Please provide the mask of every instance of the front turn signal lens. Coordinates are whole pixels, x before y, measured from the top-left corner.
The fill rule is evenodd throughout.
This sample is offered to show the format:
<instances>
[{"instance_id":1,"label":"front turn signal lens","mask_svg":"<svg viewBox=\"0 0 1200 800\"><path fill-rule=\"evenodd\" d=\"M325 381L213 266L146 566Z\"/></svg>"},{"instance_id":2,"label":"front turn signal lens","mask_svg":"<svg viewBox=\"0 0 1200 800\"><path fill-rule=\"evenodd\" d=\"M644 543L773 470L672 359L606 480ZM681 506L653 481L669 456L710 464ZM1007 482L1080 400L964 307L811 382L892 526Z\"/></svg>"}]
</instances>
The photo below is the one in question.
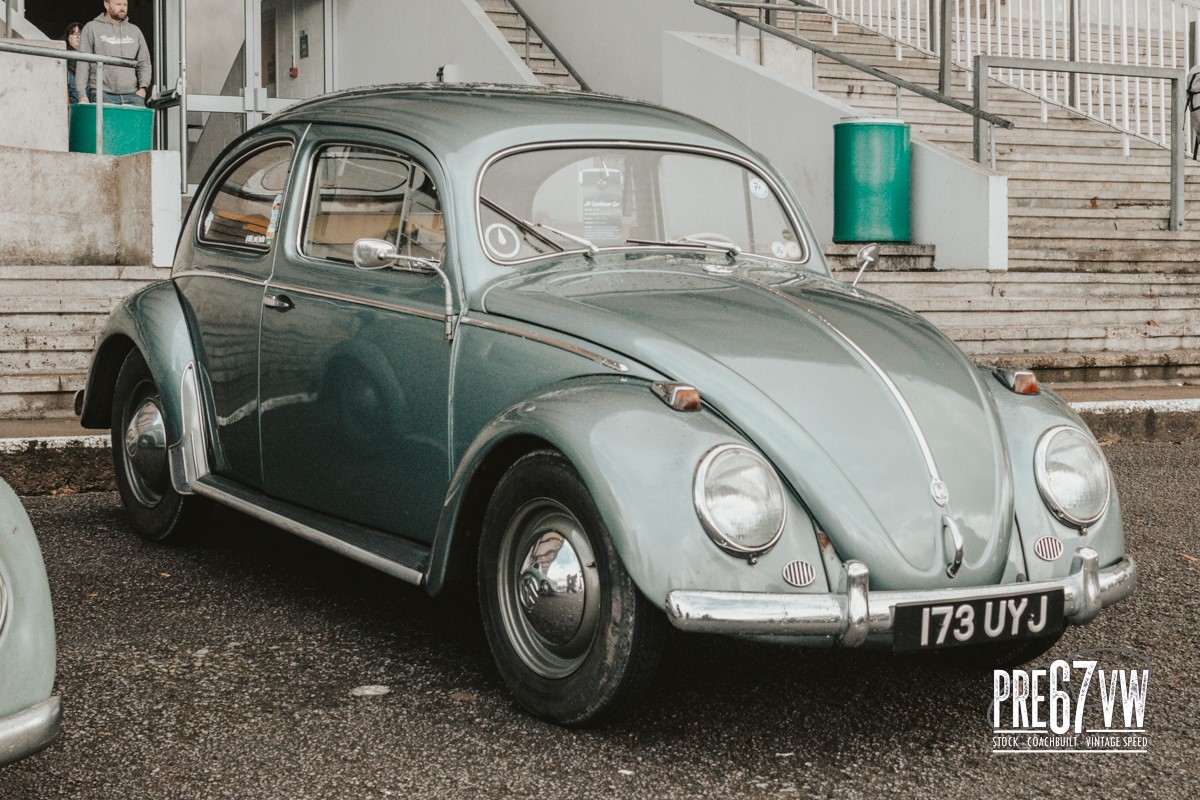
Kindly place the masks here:
<instances>
[{"instance_id":1,"label":"front turn signal lens","mask_svg":"<svg viewBox=\"0 0 1200 800\"><path fill-rule=\"evenodd\" d=\"M1012 371L999 369L994 372L998 379L1012 392L1025 395L1036 395L1040 393L1040 388L1036 375L1032 371L1024 370Z\"/></svg>"},{"instance_id":2,"label":"front turn signal lens","mask_svg":"<svg viewBox=\"0 0 1200 800\"><path fill-rule=\"evenodd\" d=\"M701 396L699 390L687 384L660 382L651 383L651 389L655 395L674 410L684 412L692 412L699 411L701 407Z\"/></svg>"}]
</instances>

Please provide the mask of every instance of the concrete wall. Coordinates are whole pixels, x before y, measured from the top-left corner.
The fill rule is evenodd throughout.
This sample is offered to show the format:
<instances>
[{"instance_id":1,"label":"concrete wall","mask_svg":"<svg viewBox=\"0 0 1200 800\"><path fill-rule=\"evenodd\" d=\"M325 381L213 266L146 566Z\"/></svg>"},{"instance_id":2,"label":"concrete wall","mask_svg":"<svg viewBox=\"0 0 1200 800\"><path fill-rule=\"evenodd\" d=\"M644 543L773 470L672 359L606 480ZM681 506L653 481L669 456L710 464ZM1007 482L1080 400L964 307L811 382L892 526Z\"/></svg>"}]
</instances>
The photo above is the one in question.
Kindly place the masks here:
<instances>
[{"instance_id":1,"label":"concrete wall","mask_svg":"<svg viewBox=\"0 0 1200 800\"><path fill-rule=\"evenodd\" d=\"M452 82L478 81L534 84L539 83L488 18L476 0L338 0L336 29L337 89L384 83L434 81L439 67L447 66L445 80Z\"/></svg>"},{"instance_id":2,"label":"concrete wall","mask_svg":"<svg viewBox=\"0 0 1200 800\"><path fill-rule=\"evenodd\" d=\"M519 0L522 7L595 90L635 97L653 102L663 102L663 31L733 34L733 21L697 6L689 0Z\"/></svg>"},{"instance_id":3,"label":"concrete wall","mask_svg":"<svg viewBox=\"0 0 1200 800\"><path fill-rule=\"evenodd\" d=\"M141 265L170 266L180 219L178 152L147 152L119 157L0 147L0 175L5 175L5 189L0 194L0 264L35 265Z\"/></svg>"},{"instance_id":4,"label":"concrete wall","mask_svg":"<svg viewBox=\"0 0 1200 800\"><path fill-rule=\"evenodd\" d=\"M68 146L66 61L62 59L0 52L0 146L34 148L64 152ZM53 50L65 50L65 43L56 41L37 41L17 40L23 45L44 47Z\"/></svg>"}]
</instances>

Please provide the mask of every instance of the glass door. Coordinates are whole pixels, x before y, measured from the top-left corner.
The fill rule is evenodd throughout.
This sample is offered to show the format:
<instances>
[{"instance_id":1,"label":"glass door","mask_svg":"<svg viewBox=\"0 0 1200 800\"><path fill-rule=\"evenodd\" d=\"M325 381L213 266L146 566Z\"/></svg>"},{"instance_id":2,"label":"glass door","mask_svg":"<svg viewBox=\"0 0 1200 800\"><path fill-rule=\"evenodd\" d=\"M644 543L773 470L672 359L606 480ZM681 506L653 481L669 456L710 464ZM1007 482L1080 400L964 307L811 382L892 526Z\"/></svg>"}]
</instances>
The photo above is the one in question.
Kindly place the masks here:
<instances>
[{"instance_id":1,"label":"glass door","mask_svg":"<svg viewBox=\"0 0 1200 800\"><path fill-rule=\"evenodd\" d=\"M326 87L326 22L330 0L185 0L180 37L184 44L182 64L185 74L183 159L188 189L193 190L217 155L236 136L294 102L323 93Z\"/></svg>"}]
</instances>

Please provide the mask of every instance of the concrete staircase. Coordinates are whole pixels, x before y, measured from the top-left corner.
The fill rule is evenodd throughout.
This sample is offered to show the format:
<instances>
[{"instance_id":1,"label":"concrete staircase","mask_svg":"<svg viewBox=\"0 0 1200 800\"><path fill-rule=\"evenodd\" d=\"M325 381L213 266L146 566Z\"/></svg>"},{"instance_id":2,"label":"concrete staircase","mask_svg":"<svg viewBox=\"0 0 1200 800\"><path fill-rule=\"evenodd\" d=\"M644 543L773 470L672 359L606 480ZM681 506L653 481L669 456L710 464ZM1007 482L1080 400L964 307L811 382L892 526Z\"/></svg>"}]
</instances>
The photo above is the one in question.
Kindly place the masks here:
<instances>
[{"instance_id":1,"label":"concrete staircase","mask_svg":"<svg viewBox=\"0 0 1200 800\"><path fill-rule=\"evenodd\" d=\"M862 284L927 316L982 362L1037 368L1047 379L1061 384L1133 381L1155 383L1200 382L1200 164L1187 160L1186 230L1168 231L1170 179L1168 149L1042 100L996 79L989 84L989 110L1016 123L1014 130L996 129L996 169L1009 177L1009 273L953 271L954 264L936 264L942 272L880 272L865 277ZM802 14L799 35L902 78L937 89L937 59L840 19L835 37L829 15ZM834 61L818 58L818 89L872 115L896 117L896 88ZM916 135L969 159L972 148L970 117L906 91L900 112ZM952 95L971 104L965 70L954 68ZM791 31L791 18L783 14L778 27Z\"/></svg>"},{"instance_id":2,"label":"concrete staircase","mask_svg":"<svg viewBox=\"0 0 1200 800\"><path fill-rule=\"evenodd\" d=\"M68 266L38 265L0 265L0 420L68 416L73 414L72 403L74 392L83 387L94 347L109 314L123 297L154 280L165 277L166 270L147 266Z\"/></svg>"},{"instance_id":3,"label":"concrete staircase","mask_svg":"<svg viewBox=\"0 0 1200 800\"><path fill-rule=\"evenodd\" d=\"M541 39L528 27L525 20L507 0L479 0L481 6L506 39L543 85L575 89L581 88Z\"/></svg>"}]
</instances>

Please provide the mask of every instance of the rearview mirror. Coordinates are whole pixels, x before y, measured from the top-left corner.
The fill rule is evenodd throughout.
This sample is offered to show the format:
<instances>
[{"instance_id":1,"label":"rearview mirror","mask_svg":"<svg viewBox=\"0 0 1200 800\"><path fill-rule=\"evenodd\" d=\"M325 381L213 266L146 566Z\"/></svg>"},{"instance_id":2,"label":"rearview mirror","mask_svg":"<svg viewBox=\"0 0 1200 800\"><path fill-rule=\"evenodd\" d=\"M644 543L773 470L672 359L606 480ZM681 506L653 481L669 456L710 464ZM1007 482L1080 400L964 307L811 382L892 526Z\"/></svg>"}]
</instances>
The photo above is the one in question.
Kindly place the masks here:
<instances>
[{"instance_id":1,"label":"rearview mirror","mask_svg":"<svg viewBox=\"0 0 1200 800\"><path fill-rule=\"evenodd\" d=\"M856 264L858 271L854 280L851 286L856 286L867 268L877 263L881 246L877 243L871 243L862 247L858 252L856 256Z\"/></svg>"},{"instance_id":2,"label":"rearview mirror","mask_svg":"<svg viewBox=\"0 0 1200 800\"><path fill-rule=\"evenodd\" d=\"M353 263L357 268L371 270L389 267L396 261L398 254L396 247L391 243L383 240L370 238L363 238L355 241L353 248Z\"/></svg>"}]
</instances>

